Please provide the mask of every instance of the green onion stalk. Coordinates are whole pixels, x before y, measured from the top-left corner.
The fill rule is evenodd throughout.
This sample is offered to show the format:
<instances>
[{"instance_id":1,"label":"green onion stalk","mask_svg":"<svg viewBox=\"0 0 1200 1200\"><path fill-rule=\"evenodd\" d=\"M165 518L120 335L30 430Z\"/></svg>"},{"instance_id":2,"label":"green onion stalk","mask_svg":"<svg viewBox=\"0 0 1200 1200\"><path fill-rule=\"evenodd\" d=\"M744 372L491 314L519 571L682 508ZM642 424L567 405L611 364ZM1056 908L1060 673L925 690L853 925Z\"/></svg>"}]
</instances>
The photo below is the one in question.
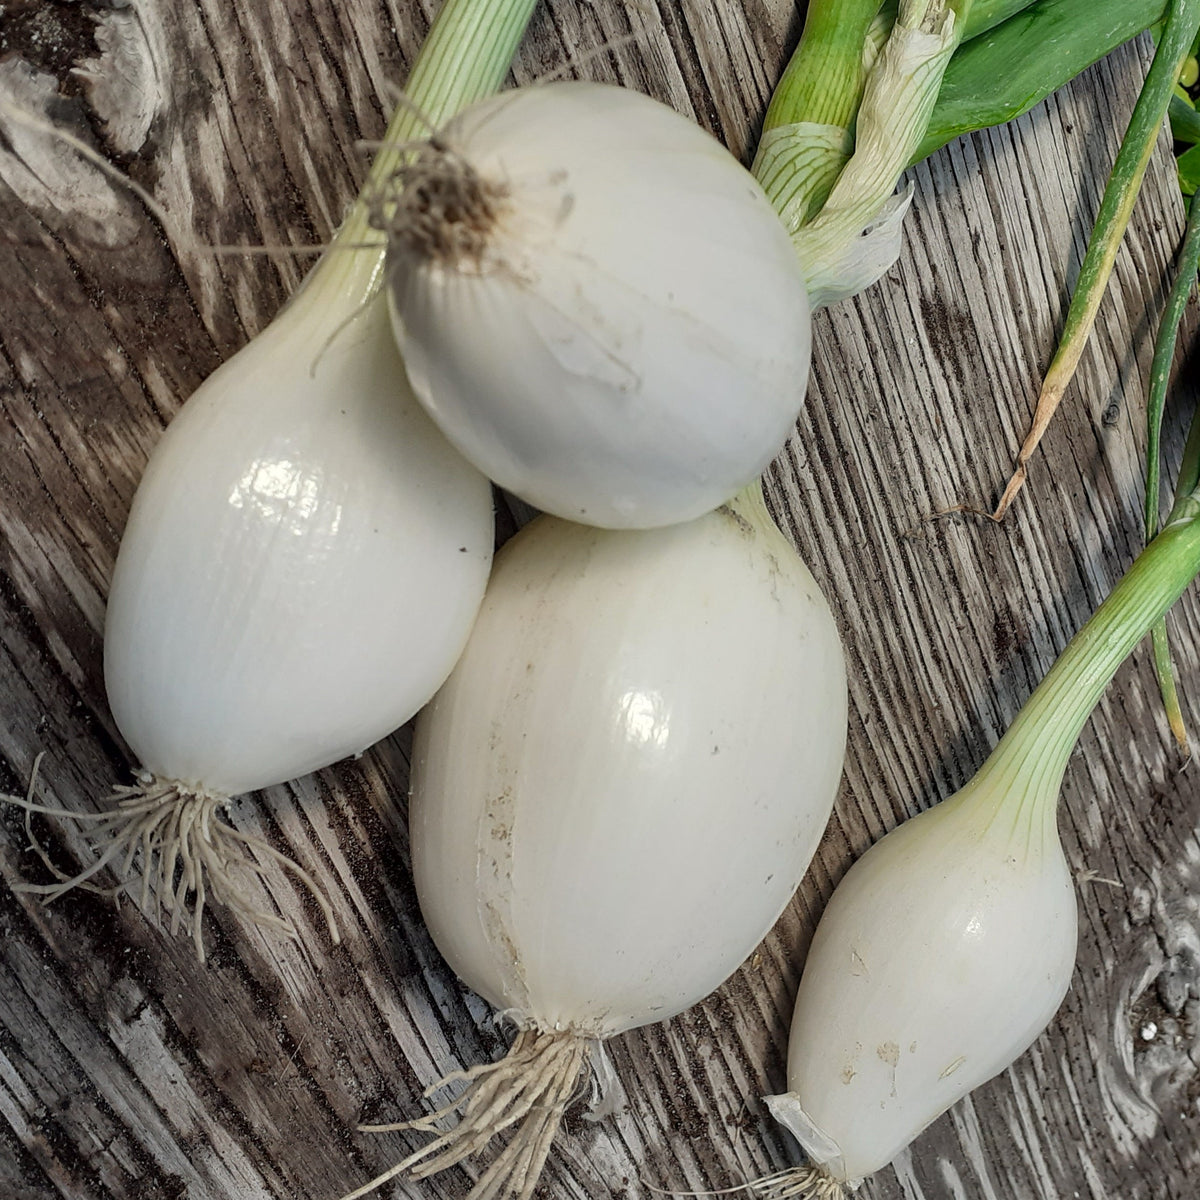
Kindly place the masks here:
<instances>
[{"instance_id":1,"label":"green onion stalk","mask_svg":"<svg viewBox=\"0 0 1200 1200\"><path fill-rule=\"evenodd\" d=\"M855 147L856 121L869 73L895 26L899 3L895 0L813 0L808 6L801 39L774 92L764 122L759 157L764 163L760 177L778 195L780 208L799 226L818 214ZM955 15L954 43L962 48L1033 4L1035 0L959 0L951 5ZM981 123L995 123L996 98L990 96L986 104L976 91L963 132L983 127ZM1012 66L973 63L966 77L973 82L981 64L992 86ZM946 70L952 92L963 91L964 72L954 69L961 52L958 48ZM945 129L948 115L939 114L922 133L924 139ZM959 97L953 118L962 123L963 97ZM936 89L935 113L942 108L943 85ZM775 180L766 164L769 160L786 178ZM1000 46L1000 55L1010 47Z\"/></svg>"},{"instance_id":2,"label":"green onion stalk","mask_svg":"<svg viewBox=\"0 0 1200 1200\"><path fill-rule=\"evenodd\" d=\"M879 8L878 0L814 0L808 7L802 38L771 98L755 162L755 172L793 233L819 212L853 150L855 122L867 76L864 50Z\"/></svg>"},{"instance_id":3,"label":"green onion stalk","mask_svg":"<svg viewBox=\"0 0 1200 1200\"><path fill-rule=\"evenodd\" d=\"M794 239L815 308L857 293L878 279L899 255L901 224L911 195L893 194L905 168L955 136L1011 119L1056 87L1153 20L1156 13L1121 13L1117 0L1090 0L1105 12L1076 13L1077 0L884 0L811 0L799 44L774 91L753 168ZM1066 38L1065 25L1077 32Z\"/></svg>"},{"instance_id":4,"label":"green onion stalk","mask_svg":"<svg viewBox=\"0 0 1200 1200\"><path fill-rule=\"evenodd\" d=\"M899 254L901 224L908 200L893 194L905 167L921 160L958 136L1013 120L1122 43L1140 34L1162 18L1164 0L883 0L811 0L799 44L773 93L753 169L792 235L817 307L857 293L879 278ZM1100 242L1112 225L1125 228L1119 217L1133 201L1144 168L1120 166L1116 221L1102 212ZM1149 85L1139 108L1144 115L1130 142L1161 124L1159 76L1168 69L1164 64ZM1170 0L1177 28L1160 54L1164 61L1174 57L1195 0ZM1108 273L1098 268L1101 290Z\"/></svg>"},{"instance_id":5,"label":"green onion stalk","mask_svg":"<svg viewBox=\"0 0 1200 1200\"><path fill-rule=\"evenodd\" d=\"M1094 707L1123 660L1160 621L1200 572L1200 488L1195 487L1178 502L1174 515L1137 558L1099 608L1066 647L976 776L1010 783L1012 794L1022 792L1052 801L1057 795L1071 752Z\"/></svg>"},{"instance_id":6,"label":"green onion stalk","mask_svg":"<svg viewBox=\"0 0 1200 1200\"><path fill-rule=\"evenodd\" d=\"M1172 286L1156 338L1147 406L1147 477L1145 497L1145 535L1148 541L1157 534L1160 522L1160 461L1161 427L1171 366L1176 347L1178 328L1200 266L1200 205L1193 199L1189 205L1188 220ZM1184 757L1190 756L1189 743L1180 705L1165 621L1159 621L1152 631L1155 665L1169 726ZM1177 485L1175 504L1169 522L1180 515L1180 506L1196 486L1199 427L1198 423L1187 446Z\"/></svg>"},{"instance_id":7,"label":"green onion stalk","mask_svg":"<svg viewBox=\"0 0 1200 1200\"><path fill-rule=\"evenodd\" d=\"M1172 97L1180 67L1189 55L1200 24L1200 0L1172 0L1160 42L1109 178L1068 311L1059 346L1044 379L1030 429L1020 449L1014 470L992 516L1000 521L1022 487L1027 476L1027 466L1076 371L1082 352L1094 323L1127 224Z\"/></svg>"},{"instance_id":8,"label":"green onion stalk","mask_svg":"<svg viewBox=\"0 0 1200 1200\"><path fill-rule=\"evenodd\" d=\"M799 46L773 95L753 169L794 240L814 308L857 293L877 280L898 257L901 225L911 194L895 196L896 186L929 123L944 72L959 41L970 0L901 0L893 23L875 0L812 0Z\"/></svg>"}]
</instances>

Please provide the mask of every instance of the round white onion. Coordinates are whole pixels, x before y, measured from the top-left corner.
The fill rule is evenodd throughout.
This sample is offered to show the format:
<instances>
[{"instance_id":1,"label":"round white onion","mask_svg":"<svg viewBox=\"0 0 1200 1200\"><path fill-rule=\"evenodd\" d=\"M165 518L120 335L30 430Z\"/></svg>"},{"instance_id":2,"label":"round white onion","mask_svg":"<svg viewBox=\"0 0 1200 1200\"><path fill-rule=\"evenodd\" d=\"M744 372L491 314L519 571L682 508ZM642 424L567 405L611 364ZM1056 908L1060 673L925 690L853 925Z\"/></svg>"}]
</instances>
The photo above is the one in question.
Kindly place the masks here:
<instances>
[{"instance_id":1,"label":"round white onion","mask_svg":"<svg viewBox=\"0 0 1200 1200\"><path fill-rule=\"evenodd\" d=\"M804 278L791 241L758 183L725 149L695 124L642 94L592 83L564 82L504 93L461 112L401 176L406 187L390 217L389 292L397 336L415 392L450 440L488 476L544 511L594 525L639 529L691 519L713 508L758 477L789 435L804 399L810 355L809 308Z\"/></svg>"}]
</instances>

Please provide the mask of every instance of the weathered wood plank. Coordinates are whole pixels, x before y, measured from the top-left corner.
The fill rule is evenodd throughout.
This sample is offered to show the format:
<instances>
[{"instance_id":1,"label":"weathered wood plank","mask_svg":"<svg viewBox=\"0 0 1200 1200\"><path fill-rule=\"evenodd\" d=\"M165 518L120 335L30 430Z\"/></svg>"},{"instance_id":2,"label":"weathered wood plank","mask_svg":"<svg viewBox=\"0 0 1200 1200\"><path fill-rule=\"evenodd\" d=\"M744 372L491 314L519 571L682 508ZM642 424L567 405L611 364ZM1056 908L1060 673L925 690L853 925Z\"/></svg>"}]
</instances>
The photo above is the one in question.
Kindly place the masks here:
<instances>
[{"instance_id":1,"label":"weathered wood plank","mask_svg":"<svg viewBox=\"0 0 1200 1200\"><path fill-rule=\"evenodd\" d=\"M1147 50L1124 50L1015 125L955 144L912 174L918 190L901 262L876 289L819 317L809 407L767 485L778 515L840 614L851 669L852 741L836 817L798 898L749 963L717 994L673 1022L616 1039L610 1053L628 1102L619 1116L596 1126L572 1117L546 1175L546 1196L643 1197L653 1187L719 1188L788 1163L794 1151L755 1098L782 1085L787 1021L803 949L823 900L855 854L894 823L964 783L1061 647L1136 554L1148 316L1157 311L1180 220L1165 153L1156 162L1079 380L1034 466L1027 496L1004 526L932 514L961 501L989 504L1012 462ZM364 173L356 141L383 131L388 87L402 78L429 23L434 0L282 0L234 6L203 0L111 7L82 1L41 5L39 42L7 23L0 88L87 139L151 191L175 218L167 238L132 197L64 147L6 126L0 191L0 788L18 790L42 749L46 802L93 810L132 767L105 706L99 662L103 600L135 482L165 422L206 373L269 320L304 270L290 259L214 259L197 244L327 240ZM292 854L332 893L344 941L332 948L319 914L288 878L272 872L263 896L297 923L298 941L279 941L216 909L208 919L209 966L135 910L79 892L48 907L0 888L0 1193L20 1200L277 1197L331 1200L394 1160L415 1137L357 1135L355 1122L417 1113L422 1089L449 1069L499 1054L506 1036L445 968L423 929L408 873L405 809L408 736L404 730L361 758L237 804L232 820ZM1060 825L1080 881L1081 953L1071 996L1034 1052L943 1120L861 1193L872 1198L1184 1198L1200 1162L1200 816L1193 771L1178 772L1144 651L1122 672L1083 738L1070 770ZM798 23L785 0L624 6L557 0L540 10L514 75L521 82L565 68L638 86L690 113L744 156ZM0 870L8 884L37 873L18 815L0 812ZM1200 612L1193 594L1173 617L1185 692L1196 693ZM34 826L62 865L88 861L81 830L38 819ZM469 1174L457 1171L394 1195L463 1197ZM1167 440L1178 457L1180 417Z\"/></svg>"}]
</instances>

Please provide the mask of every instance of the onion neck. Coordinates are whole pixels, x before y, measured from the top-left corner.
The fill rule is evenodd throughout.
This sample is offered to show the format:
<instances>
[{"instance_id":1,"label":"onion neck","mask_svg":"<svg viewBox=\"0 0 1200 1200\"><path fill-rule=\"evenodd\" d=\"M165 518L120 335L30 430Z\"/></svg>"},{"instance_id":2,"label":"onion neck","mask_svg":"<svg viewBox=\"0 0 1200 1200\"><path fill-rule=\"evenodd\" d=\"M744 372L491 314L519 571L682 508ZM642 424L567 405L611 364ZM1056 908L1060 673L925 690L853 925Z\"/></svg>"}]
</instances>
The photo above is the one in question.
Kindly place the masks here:
<instances>
[{"instance_id":1,"label":"onion neck","mask_svg":"<svg viewBox=\"0 0 1200 1200\"><path fill-rule=\"evenodd\" d=\"M801 39L773 94L764 123L763 134L779 126L800 123L812 123L850 128L861 99L865 74L863 67L863 50L868 31L880 8L880 0L812 0L808 7Z\"/></svg>"},{"instance_id":2,"label":"onion neck","mask_svg":"<svg viewBox=\"0 0 1200 1200\"><path fill-rule=\"evenodd\" d=\"M927 128L943 75L961 35L959 19L968 0L900 0L895 22L867 70L864 66L864 44L876 45L881 32L871 6L860 0L814 0L800 45L772 101L752 170L791 235L814 308L854 295L877 280L894 262L900 251L900 225L907 202L895 198L896 185ZM854 19L841 29L845 9Z\"/></svg>"},{"instance_id":3,"label":"onion neck","mask_svg":"<svg viewBox=\"0 0 1200 1200\"><path fill-rule=\"evenodd\" d=\"M978 796L981 786L1000 803L1034 803L1053 813L1069 757L1092 711L1122 662L1179 598L1200 570L1200 494L1193 493L1191 509L1166 526L1139 556L1100 607L1066 647L969 786Z\"/></svg>"},{"instance_id":4,"label":"onion neck","mask_svg":"<svg viewBox=\"0 0 1200 1200\"><path fill-rule=\"evenodd\" d=\"M366 302L379 288L384 268L385 234L371 226L369 198L394 174L411 142L437 129L465 107L498 91L504 82L537 0L445 0L420 50L401 101L390 122L363 189L328 251L305 282L306 301L319 294L324 302L340 303L349 313Z\"/></svg>"},{"instance_id":5,"label":"onion neck","mask_svg":"<svg viewBox=\"0 0 1200 1200\"><path fill-rule=\"evenodd\" d=\"M823 124L851 128L862 96L867 70L865 52L873 32L886 30L894 22L898 0L811 0L807 8L801 39L773 93L763 126L763 134L778 126L797 123ZM968 41L1030 5L1034 0L957 0L952 4L960 30L959 41Z\"/></svg>"}]
</instances>

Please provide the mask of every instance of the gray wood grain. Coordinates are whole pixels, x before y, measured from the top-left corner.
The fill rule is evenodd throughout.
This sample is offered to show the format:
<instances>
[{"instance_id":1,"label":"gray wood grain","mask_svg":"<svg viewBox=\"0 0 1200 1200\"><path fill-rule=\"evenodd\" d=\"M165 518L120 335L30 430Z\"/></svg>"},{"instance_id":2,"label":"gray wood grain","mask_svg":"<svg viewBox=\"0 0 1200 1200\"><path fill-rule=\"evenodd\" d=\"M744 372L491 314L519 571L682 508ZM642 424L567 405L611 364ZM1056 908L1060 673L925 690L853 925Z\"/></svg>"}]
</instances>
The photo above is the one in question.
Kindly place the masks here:
<instances>
[{"instance_id":1,"label":"gray wood grain","mask_svg":"<svg viewBox=\"0 0 1200 1200\"><path fill-rule=\"evenodd\" d=\"M851 744L837 812L801 893L756 954L722 990L677 1020L615 1039L609 1050L626 1098L622 1113L599 1125L570 1116L545 1175L544 1196L599 1198L729 1186L794 1160L756 1097L781 1088L790 1002L815 915L851 859L888 828L966 782L1060 648L1137 554L1148 341L1182 219L1165 144L1156 158L1079 378L1033 465L1028 491L1004 526L937 512L960 502L991 506L1012 462L1149 48L1127 47L1016 124L954 144L912 173L917 193L900 262L875 289L818 317L809 406L767 482L776 513L839 613L851 671ZM64 1L3 6L0 90L85 139L152 192L176 220L169 239L132 196L60 144L5 126L0 167L0 790L20 790L39 750L45 802L90 811L133 767L104 703L100 650L104 596L131 496L148 453L178 405L217 364L269 320L303 273L294 260L213 258L198 243L325 241L365 173L356 141L382 133L388 87L402 80L429 22L433 0L266 0L255 4ZM258 932L217 908L207 917L208 965L137 911L79 891L48 907L0 886L0 1195L18 1200L335 1200L418 1142L406 1135L360 1136L355 1123L418 1113L422 1089L449 1069L500 1054L506 1036L444 966L422 927L407 868L407 730L358 759L237 803L231 819L294 856L332 895L345 941L331 947L318 912L287 876L269 872L266 898L297 924L295 942ZM1145 648L1121 672L1082 738L1068 775L1059 823L1080 884L1081 952L1072 990L1050 1029L1017 1065L951 1112L859 1193L871 1200L1032 1200L1047 1197L1147 1200L1193 1196L1200 1153L1200 801L1166 733ZM642 88L693 115L744 157L799 23L786 0L630 4L557 0L540 8L514 74L519 82L562 70ZM1189 715L1198 726L1200 607L1191 593L1171 617ZM18 814L0 810L0 872L8 884L39 875ZM34 826L63 867L88 861L79 829L40 818ZM391 1195L461 1198L470 1174L457 1170ZM1169 454L1179 457L1183 399L1169 418ZM1197 344L1193 307L1181 359Z\"/></svg>"}]
</instances>

